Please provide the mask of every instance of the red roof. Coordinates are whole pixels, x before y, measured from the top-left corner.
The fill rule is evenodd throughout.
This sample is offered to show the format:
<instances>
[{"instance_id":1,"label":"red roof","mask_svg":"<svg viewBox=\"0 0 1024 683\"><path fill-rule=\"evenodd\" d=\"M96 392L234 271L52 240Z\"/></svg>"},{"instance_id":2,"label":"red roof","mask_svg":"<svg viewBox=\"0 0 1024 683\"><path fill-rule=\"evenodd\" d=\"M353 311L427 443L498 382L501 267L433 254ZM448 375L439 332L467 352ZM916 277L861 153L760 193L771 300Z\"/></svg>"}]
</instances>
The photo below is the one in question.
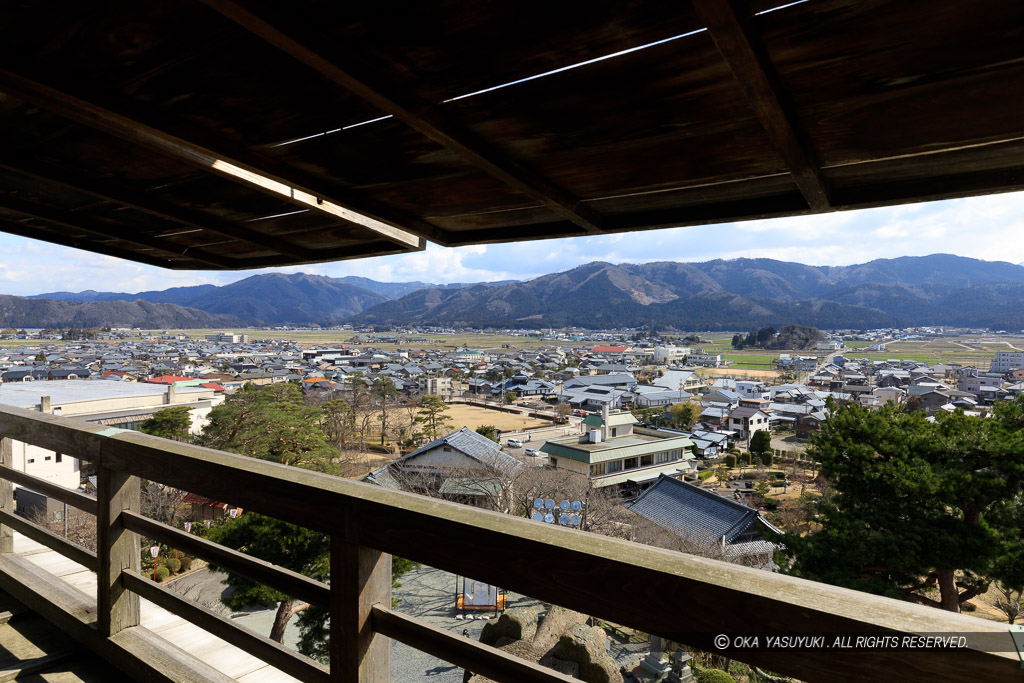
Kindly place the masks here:
<instances>
[{"instance_id":1,"label":"red roof","mask_svg":"<svg viewBox=\"0 0 1024 683\"><path fill-rule=\"evenodd\" d=\"M622 353L626 352L630 348L627 346L595 346L590 350L594 353Z\"/></svg>"},{"instance_id":2,"label":"red roof","mask_svg":"<svg viewBox=\"0 0 1024 683\"><path fill-rule=\"evenodd\" d=\"M208 505L216 507L222 507L226 505L225 503L193 493L185 493L184 502L190 504Z\"/></svg>"},{"instance_id":3,"label":"red roof","mask_svg":"<svg viewBox=\"0 0 1024 683\"><path fill-rule=\"evenodd\" d=\"M199 385L205 388L211 389L217 392L221 392L225 391L224 387L219 384L215 382L209 382Z\"/></svg>"},{"instance_id":4,"label":"red roof","mask_svg":"<svg viewBox=\"0 0 1024 683\"><path fill-rule=\"evenodd\" d=\"M149 383L165 384L169 385L181 382L195 381L196 378L185 377L169 375L165 375L145 380Z\"/></svg>"}]
</instances>

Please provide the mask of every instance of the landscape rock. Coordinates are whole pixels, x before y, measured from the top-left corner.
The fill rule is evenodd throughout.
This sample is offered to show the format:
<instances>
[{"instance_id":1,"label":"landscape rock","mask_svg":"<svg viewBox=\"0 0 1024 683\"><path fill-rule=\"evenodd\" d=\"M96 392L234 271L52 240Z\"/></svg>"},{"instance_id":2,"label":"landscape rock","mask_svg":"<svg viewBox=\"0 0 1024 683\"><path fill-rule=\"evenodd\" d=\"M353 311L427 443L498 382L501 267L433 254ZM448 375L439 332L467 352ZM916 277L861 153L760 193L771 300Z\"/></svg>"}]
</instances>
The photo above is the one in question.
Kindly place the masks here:
<instances>
[{"instance_id":1,"label":"landscape rock","mask_svg":"<svg viewBox=\"0 0 1024 683\"><path fill-rule=\"evenodd\" d=\"M543 612L540 606L515 608L507 610L496 619L490 620L484 627L480 637L480 642L487 645L494 646L502 636L515 640L523 640L532 641L537 632L539 616Z\"/></svg>"}]
</instances>

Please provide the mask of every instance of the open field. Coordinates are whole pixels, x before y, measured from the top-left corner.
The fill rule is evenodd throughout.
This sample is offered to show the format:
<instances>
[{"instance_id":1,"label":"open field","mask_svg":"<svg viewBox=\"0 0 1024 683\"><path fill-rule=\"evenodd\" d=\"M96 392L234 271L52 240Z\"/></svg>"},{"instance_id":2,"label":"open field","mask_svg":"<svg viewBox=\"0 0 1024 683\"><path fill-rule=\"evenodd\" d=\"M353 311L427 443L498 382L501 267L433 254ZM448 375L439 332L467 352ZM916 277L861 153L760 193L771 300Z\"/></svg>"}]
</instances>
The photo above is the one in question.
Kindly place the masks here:
<instances>
[{"instance_id":1,"label":"open field","mask_svg":"<svg viewBox=\"0 0 1024 683\"><path fill-rule=\"evenodd\" d=\"M447 409L454 428L458 429L464 426L474 430L478 427L484 425L492 425L504 432L518 430L524 427L532 428L552 425L551 421L529 417L522 415L465 404L450 404Z\"/></svg>"}]
</instances>

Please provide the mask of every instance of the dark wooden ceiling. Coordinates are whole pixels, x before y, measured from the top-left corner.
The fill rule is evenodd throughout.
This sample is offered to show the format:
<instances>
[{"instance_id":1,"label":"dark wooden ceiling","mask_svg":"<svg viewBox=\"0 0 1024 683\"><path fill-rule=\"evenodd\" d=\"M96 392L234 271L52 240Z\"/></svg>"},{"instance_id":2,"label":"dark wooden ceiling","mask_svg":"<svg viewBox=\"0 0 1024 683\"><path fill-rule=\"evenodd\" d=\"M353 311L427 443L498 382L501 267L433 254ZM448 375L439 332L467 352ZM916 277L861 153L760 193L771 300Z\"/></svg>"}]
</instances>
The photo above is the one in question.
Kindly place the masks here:
<instances>
[{"instance_id":1,"label":"dark wooden ceiling","mask_svg":"<svg viewBox=\"0 0 1024 683\"><path fill-rule=\"evenodd\" d=\"M237 269L364 257L422 249L426 240L448 246L625 231L851 209L1021 189L1024 162L1024 3L1005 0L812 0L782 7L783 1L546 0L497 3L177 0L23 0L0 5L0 227L3 231L170 268Z\"/></svg>"}]
</instances>

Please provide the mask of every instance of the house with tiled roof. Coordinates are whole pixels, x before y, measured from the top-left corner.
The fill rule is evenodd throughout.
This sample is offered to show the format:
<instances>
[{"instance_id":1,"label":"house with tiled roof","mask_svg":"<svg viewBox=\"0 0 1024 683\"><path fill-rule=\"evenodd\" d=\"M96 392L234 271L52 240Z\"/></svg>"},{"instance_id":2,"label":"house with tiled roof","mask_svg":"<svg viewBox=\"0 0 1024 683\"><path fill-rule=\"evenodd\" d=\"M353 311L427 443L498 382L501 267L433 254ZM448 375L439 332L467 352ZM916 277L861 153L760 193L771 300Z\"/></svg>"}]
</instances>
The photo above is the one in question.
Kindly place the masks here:
<instances>
[{"instance_id":1,"label":"house with tiled roof","mask_svg":"<svg viewBox=\"0 0 1024 683\"><path fill-rule=\"evenodd\" d=\"M666 476L660 476L639 496L625 505L629 510L692 543L704 546L726 558L741 557L759 566L770 566L777 544L764 538L781 535L781 531L765 519L757 510L697 486Z\"/></svg>"},{"instance_id":2,"label":"house with tiled roof","mask_svg":"<svg viewBox=\"0 0 1024 683\"><path fill-rule=\"evenodd\" d=\"M565 469L589 476L594 487L614 486L625 491L638 491L663 474L673 477L682 477L695 471L695 458L691 451L692 441L686 436L676 432L638 427L636 418L629 411L612 411L605 407L602 412L589 415L582 422L586 432L581 436L573 436L549 440L539 449L549 456L549 465L556 469Z\"/></svg>"}]
</instances>

